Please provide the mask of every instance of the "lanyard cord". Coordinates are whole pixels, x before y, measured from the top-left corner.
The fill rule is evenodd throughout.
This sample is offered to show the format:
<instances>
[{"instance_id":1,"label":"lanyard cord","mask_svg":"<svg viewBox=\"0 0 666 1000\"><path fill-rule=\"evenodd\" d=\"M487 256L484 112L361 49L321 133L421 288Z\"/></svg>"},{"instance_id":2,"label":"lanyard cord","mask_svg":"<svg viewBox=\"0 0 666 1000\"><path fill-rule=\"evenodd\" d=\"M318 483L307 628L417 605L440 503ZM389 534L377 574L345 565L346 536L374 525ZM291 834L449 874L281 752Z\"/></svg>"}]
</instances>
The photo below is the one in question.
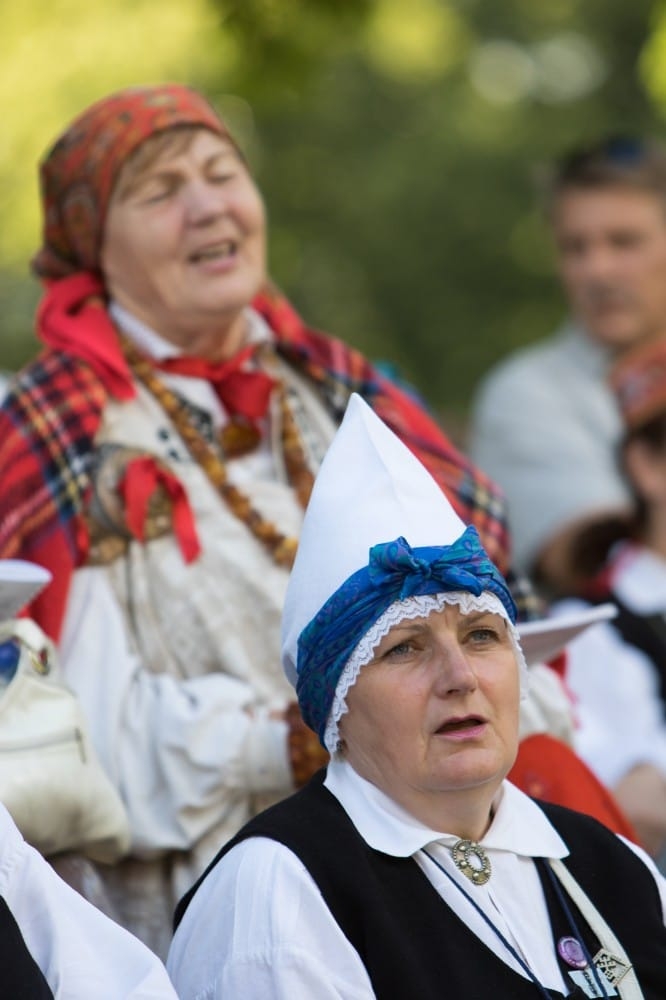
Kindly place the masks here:
<instances>
[{"instance_id":1,"label":"lanyard cord","mask_svg":"<svg viewBox=\"0 0 666 1000\"><path fill-rule=\"evenodd\" d=\"M605 985L600 976L577 925L573 914L569 906L562 888L555 874L547 863L544 867L566 917L576 936L581 946L591 972L595 980L597 986L602 992L604 998L610 997L606 990Z\"/></svg>"},{"instance_id":2,"label":"lanyard cord","mask_svg":"<svg viewBox=\"0 0 666 1000\"><path fill-rule=\"evenodd\" d=\"M464 896L505 947L546 1000L553 1000L552 995L537 979L531 969L517 951L473 898L434 857L424 849L423 853L435 864ZM604 992L604 996L609 996Z\"/></svg>"}]
</instances>

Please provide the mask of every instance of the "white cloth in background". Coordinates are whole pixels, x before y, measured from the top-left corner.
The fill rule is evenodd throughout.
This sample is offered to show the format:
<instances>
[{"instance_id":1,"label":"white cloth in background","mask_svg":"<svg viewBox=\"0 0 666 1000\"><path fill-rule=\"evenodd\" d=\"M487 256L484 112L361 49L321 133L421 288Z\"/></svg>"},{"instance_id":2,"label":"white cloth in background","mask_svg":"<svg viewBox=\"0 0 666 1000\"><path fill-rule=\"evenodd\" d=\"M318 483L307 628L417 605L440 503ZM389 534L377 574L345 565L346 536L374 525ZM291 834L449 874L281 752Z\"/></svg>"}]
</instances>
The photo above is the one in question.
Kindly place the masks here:
<instances>
[{"instance_id":1,"label":"white cloth in background","mask_svg":"<svg viewBox=\"0 0 666 1000\"><path fill-rule=\"evenodd\" d=\"M105 566L82 567L74 573L60 645L64 675L83 703L97 752L127 806L133 838L133 857L100 873L123 923L163 957L167 952L174 906L217 850L249 817L293 789L286 744L286 724L269 716L295 697L279 665L280 621L288 571L276 564L226 506L152 396L140 386L135 400L107 404L96 443L130 446L160 457L169 465L186 490L202 548L199 558L187 566L172 534L154 539L148 545L132 542L126 555ZM286 476L274 421L267 419L267 443L248 456L229 462L229 476L270 520L289 536L299 534L303 513ZM297 374L283 366L279 371L293 389L307 417L312 447L324 451L336 428L312 391ZM226 418L208 381L166 375L163 379L219 426ZM134 322L129 332L145 351L162 356L172 353L157 336ZM261 318L252 313L253 328L259 339L271 336Z\"/></svg>"},{"instance_id":2,"label":"white cloth in background","mask_svg":"<svg viewBox=\"0 0 666 1000\"><path fill-rule=\"evenodd\" d=\"M286 1000L371 1000L374 994L360 958L331 915L309 873L290 850L267 838L252 838L233 848L197 891L174 938L166 965L182 1000L221 1000L241 996L250 1000L269 997ZM538 806L511 784L505 781L491 827L481 841L492 862L493 876L485 886L474 886L474 898L526 960L538 980L548 988L563 991L564 985L555 955L547 911L533 856L564 858L569 851ZM454 865L448 849L459 838L427 829L343 761L329 763L325 785L338 799L369 846L397 857L413 856L442 898L451 905L475 934L518 973L524 974L513 958L465 898L422 852L425 847L467 892L470 884ZM666 923L666 883L645 853L629 844L644 861L657 881Z\"/></svg>"},{"instance_id":3,"label":"white cloth in background","mask_svg":"<svg viewBox=\"0 0 666 1000\"><path fill-rule=\"evenodd\" d=\"M520 700L519 737L521 741L532 735L546 733L573 747L575 720L571 697L560 677L551 667L543 663L529 664L528 676L529 682L526 696Z\"/></svg>"},{"instance_id":4,"label":"white cloth in background","mask_svg":"<svg viewBox=\"0 0 666 1000\"><path fill-rule=\"evenodd\" d=\"M515 567L528 572L538 552L549 537L568 522L597 511L626 506L629 494L617 467L615 450L623 425L613 396L605 381L609 355L579 329L568 325L551 338L511 354L482 380L474 401L470 433L470 453L475 462L501 486L507 497Z\"/></svg>"},{"instance_id":5,"label":"white cloth in background","mask_svg":"<svg viewBox=\"0 0 666 1000\"><path fill-rule=\"evenodd\" d=\"M640 650L624 641L612 624L594 625L567 646L567 684L575 699L574 710L578 719L573 739L576 750L604 784L612 788L634 765L650 762L666 774L666 722L655 669L650 659ZM626 543L613 553L610 587L630 610L643 614L666 613L666 560L642 547ZM553 615L565 615L588 606L576 598L554 603Z\"/></svg>"},{"instance_id":6,"label":"white cloth in background","mask_svg":"<svg viewBox=\"0 0 666 1000\"><path fill-rule=\"evenodd\" d=\"M0 805L0 897L4 898L20 930L26 945L57 1000L176 1000L176 994L161 963L146 947L89 903L61 880L39 853L25 842L4 806Z\"/></svg>"}]
</instances>

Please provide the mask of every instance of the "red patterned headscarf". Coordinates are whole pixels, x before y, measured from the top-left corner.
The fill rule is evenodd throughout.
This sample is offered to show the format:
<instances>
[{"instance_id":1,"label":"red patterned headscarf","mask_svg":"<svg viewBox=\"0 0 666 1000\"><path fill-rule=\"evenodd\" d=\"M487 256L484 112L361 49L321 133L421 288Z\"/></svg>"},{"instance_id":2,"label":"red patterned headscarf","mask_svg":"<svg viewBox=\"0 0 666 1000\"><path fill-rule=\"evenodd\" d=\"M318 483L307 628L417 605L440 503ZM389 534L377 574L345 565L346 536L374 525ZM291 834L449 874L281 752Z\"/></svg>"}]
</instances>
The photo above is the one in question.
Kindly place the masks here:
<instances>
[{"instance_id":1,"label":"red patterned headscarf","mask_svg":"<svg viewBox=\"0 0 666 1000\"><path fill-rule=\"evenodd\" d=\"M37 276L49 279L61 278L78 271L97 271L104 224L111 194L121 168L129 156L150 136L177 126L201 126L233 141L226 127L210 104L197 92L177 83L129 88L104 98L87 109L64 131L41 163L40 176L44 223L42 246L31 262Z\"/></svg>"},{"instance_id":2,"label":"red patterned headscarf","mask_svg":"<svg viewBox=\"0 0 666 1000\"><path fill-rule=\"evenodd\" d=\"M666 412L666 337L659 337L637 347L621 356L610 371L609 379L627 430L637 430L658 416Z\"/></svg>"}]
</instances>

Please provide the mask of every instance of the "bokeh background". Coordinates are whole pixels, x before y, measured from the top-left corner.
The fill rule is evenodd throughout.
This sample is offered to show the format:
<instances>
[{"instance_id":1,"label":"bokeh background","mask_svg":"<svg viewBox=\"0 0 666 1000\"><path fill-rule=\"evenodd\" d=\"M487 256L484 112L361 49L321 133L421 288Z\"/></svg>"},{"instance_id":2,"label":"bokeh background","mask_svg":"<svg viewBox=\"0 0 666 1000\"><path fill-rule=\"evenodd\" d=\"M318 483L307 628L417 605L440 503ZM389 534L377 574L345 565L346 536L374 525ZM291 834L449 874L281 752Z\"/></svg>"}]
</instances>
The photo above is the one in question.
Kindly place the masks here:
<instances>
[{"instance_id":1,"label":"bokeh background","mask_svg":"<svg viewBox=\"0 0 666 1000\"><path fill-rule=\"evenodd\" d=\"M666 3L647 0L271 0L20 0L3 0L0 39L0 330L0 368L15 369L36 351L32 318L39 291L27 268L39 237L37 162L62 127L87 104L113 89L136 83L176 80L198 86L228 119L244 144L269 208L271 273L311 324L337 334L375 358L394 363L399 376L415 384L446 428L463 444L471 394L482 373L507 351L548 334L564 315L538 195L552 159L570 146L609 132L662 135L666 113Z\"/></svg>"}]
</instances>

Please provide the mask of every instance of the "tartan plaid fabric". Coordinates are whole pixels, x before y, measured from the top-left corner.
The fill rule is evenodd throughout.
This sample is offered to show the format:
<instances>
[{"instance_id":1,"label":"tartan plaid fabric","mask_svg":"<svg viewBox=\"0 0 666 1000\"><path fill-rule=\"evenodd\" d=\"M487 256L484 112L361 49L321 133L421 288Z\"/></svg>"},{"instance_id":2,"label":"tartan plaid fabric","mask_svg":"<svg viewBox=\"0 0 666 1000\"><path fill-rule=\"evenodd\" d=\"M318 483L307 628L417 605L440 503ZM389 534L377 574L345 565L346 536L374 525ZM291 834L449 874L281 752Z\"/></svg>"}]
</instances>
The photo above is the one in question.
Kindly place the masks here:
<instances>
[{"instance_id":1,"label":"tartan plaid fabric","mask_svg":"<svg viewBox=\"0 0 666 1000\"><path fill-rule=\"evenodd\" d=\"M71 573L86 551L86 538L80 517L89 483L89 465L93 452L93 444L107 394L102 384L91 368L77 359L58 352L47 351L17 376L0 412L0 466L3 470L3 487L0 493L0 558L27 558L46 566L54 575L54 580L35 604L35 617L54 638L58 638Z\"/></svg>"},{"instance_id":2,"label":"tartan plaid fabric","mask_svg":"<svg viewBox=\"0 0 666 1000\"><path fill-rule=\"evenodd\" d=\"M58 637L71 573L85 559L86 539L81 516L90 486L89 470L96 435L109 391L100 371L96 372L89 342L85 360L63 350L47 349L18 376L0 411L0 466L4 471L3 489L0 493L0 558L27 557L49 567L55 580L40 596L31 612L49 634ZM508 568L508 538L503 497L491 481L454 447L432 419L416 402L378 373L362 354L336 339L308 328L283 296L272 290L260 294L253 304L274 332L279 353L320 387L323 399L337 420L341 419L350 393L359 392L432 473L465 523L474 524L491 559L504 571Z\"/></svg>"},{"instance_id":3,"label":"tartan plaid fabric","mask_svg":"<svg viewBox=\"0 0 666 1000\"><path fill-rule=\"evenodd\" d=\"M37 545L54 530L55 522L64 527L80 511L88 480L88 468L93 439L99 424L106 393L90 368L63 354L45 352L37 361L19 373L0 416L0 465L5 470L0 511L0 551L3 557L25 554L27 545Z\"/></svg>"},{"instance_id":4,"label":"tartan plaid fabric","mask_svg":"<svg viewBox=\"0 0 666 1000\"><path fill-rule=\"evenodd\" d=\"M452 445L441 429L417 402L379 373L362 354L341 341L307 327L285 298L272 289L259 295L253 305L276 333L278 350L290 362L304 371L319 386L335 417L341 421L350 393L356 392L363 396L379 416L403 441L436 479L463 521L476 527L488 554L503 574L509 570L510 548L504 497L498 486Z\"/></svg>"}]
</instances>

